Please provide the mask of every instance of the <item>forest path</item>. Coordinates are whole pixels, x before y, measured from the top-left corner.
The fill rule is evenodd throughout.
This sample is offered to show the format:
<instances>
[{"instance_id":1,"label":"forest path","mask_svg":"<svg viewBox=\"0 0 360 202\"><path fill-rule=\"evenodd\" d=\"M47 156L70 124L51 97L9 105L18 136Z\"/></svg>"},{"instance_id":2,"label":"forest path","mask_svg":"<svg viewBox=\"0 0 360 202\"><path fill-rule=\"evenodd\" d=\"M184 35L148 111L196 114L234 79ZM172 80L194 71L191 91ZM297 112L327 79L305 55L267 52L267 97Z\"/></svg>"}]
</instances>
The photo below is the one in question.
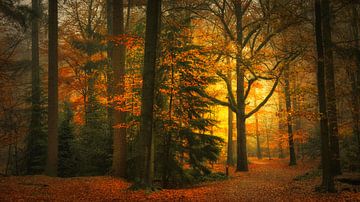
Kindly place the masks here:
<instances>
[{"instance_id":1,"label":"forest path","mask_svg":"<svg viewBox=\"0 0 360 202\"><path fill-rule=\"evenodd\" d=\"M303 162L299 161L297 166L288 167L288 160L262 160L250 159L251 163L249 167L249 172L235 172L232 167L230 171L231 178L227 180L204 183L195 187L185 189L167 190L163 190L151 193L146 193L143 191L131 191L127 189L131 184L118 179L107 177L81 177L64 179L41 176L7 177L0 177L0 201L360 201L360 193L347 192L343 192L336 194L321 194L314 192L314 187L320 183L320 177L299 181L295 181L294 178L311 170L317 165L317 163ZM216 164L214 169L218 171L224 171L224 165Z\"/></svg>"}]
</instances>

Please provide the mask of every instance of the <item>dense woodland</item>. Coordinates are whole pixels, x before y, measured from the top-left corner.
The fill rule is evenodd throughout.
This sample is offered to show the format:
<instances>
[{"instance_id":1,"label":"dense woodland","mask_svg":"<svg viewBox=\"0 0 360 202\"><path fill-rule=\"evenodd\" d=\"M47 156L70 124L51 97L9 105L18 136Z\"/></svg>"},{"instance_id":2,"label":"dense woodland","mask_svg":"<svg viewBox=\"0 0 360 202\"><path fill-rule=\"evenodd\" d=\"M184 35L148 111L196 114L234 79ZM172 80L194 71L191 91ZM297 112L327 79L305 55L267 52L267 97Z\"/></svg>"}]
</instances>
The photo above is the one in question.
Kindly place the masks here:
<instances>
[{"instance_id":1,"label":"dense woodland","mask_svg":"<svg viewBox=\"0 0 360 202\"><path fill-rule=\"evenodd\" d=\"M315 183L304 183L314 192L342 192L340 181L356 187L354 195L347 199L359 200L360 168L360 2L355 0L112 0L0 0L0 179L3 193L11 193L5 186L31 176L78 179L97 179L90 176L112 176L111 183L126 182L129 190L154 190L190 187L211 181L234 184L228 187L234 187L244 179L250 180L267 172L282 176L282 168L290 179L319 178Z\"/></svg>"}]
</instances>

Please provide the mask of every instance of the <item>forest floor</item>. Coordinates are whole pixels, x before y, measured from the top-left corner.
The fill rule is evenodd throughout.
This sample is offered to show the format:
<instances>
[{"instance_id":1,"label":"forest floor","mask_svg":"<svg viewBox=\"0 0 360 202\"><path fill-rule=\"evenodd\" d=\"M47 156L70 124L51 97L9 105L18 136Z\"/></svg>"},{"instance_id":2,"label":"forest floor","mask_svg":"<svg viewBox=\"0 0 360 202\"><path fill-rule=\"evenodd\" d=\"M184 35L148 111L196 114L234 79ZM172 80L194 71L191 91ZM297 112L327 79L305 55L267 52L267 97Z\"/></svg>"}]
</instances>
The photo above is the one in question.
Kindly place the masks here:
<instances>
[{"instance_id":1,"label":"forest floor","mask_svg":"<svg viewBox=\"0 0 360 202\"><path fill-rule=\"evenodd\" d=\"M230 171L231 177L227 180L203 183L190 188L169 190L164 190L148 193L144 191L132 191L128 189L132 184L112 177L80 177L63 179L43 176L0 177L0 201L360 201L360 196L359 187L342 184L337 183L338 193L327 194L315 192L315 187L320 184L320 177L311 171L316 167L317 163L304 161L299 161L297 166L288 167L286 160L260 160L250 159L251 163L249 167L250 171L245 173L235 173L232 167ZM224 165L215 165L213 170L224 171ZM357 193L354 189L358 189Z\"/></svg>"}]
</instances>

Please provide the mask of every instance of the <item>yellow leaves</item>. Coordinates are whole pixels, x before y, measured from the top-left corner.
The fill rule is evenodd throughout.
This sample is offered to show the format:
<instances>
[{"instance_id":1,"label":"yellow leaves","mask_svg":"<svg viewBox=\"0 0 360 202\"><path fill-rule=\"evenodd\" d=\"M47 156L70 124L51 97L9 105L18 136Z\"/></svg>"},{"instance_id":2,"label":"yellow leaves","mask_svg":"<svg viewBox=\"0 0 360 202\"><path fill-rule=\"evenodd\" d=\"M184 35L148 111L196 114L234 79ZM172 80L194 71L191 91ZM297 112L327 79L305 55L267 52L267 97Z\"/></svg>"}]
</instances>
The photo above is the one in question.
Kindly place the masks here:
<instances>
[{"instance_id":1,"label":"yellow leaves","mask_svg":"<svg viewBox=\"0 0 360 202\"><path fill-rule=\"evenodd\" d=\"M105 60L107 58L105 54L101 52L100 53L96 53L90 56L90 60L94 62L97 62Z\"/></svg>"}]
</instances>

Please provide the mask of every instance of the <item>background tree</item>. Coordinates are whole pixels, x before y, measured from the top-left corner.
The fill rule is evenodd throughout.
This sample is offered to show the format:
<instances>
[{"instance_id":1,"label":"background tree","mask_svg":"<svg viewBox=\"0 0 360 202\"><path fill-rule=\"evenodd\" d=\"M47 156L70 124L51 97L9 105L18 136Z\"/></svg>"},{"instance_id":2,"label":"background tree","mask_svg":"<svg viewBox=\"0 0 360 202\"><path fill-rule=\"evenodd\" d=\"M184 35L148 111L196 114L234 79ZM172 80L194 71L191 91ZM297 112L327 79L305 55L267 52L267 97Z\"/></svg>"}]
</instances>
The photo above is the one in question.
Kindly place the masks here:
<instances>
[{"instance_id":1,"label":"background tree","mask_svg":"<svg viewBox=\"0 0 360 202\"><path fill-rule=\"evenodd\" d=\"M75 176L78 171L75 157L74 146L74 141L75 137L73 121L73 112L71 108L71 104L68 102L64 102L63 106L62 119L59 128L59 155L58 160L59 158L58 167L58 176L63 177L71 177Z\"/></svg>"},{"instance_id":2,"label":"background tree","mask_svg":"<svg viewBox=\"0 0 360 202\"><path fill-rule=\"evenodd\" d=\"M34 17L32 20L31 32L32 44L32 68L31 75L32 79L31 86L32 90L31 95L31 119L29 128L30 130L27 139L27 174L40 174L44 170L46 159L46 136L45 132L43 128L43 112L41 100L41 90L40 69L41 71L39 60L39 24L41 16L40 5L40 1L36 0L32 0L32 10L34 13Z\"/></svg>"},{"instance_id":3,"label":"background tree","mask_svg":"<svg viewBox=\"0 0 360 202\"><path fill-rule=\"evenodd\" d=\"M58 49L58 9L57 0L49 1L49 34L48 32L49 40L49 47L48 51L49 53L48 60L49 66L48 75L49 73L48 82L48 150L46 167L45 171L47 175L52 176L57 176L58 154Z\"/></svg>"},{"instance_id":4,"label":"background tree","mask_svg":"<svg viewBox=\"0 0 360 202\"><path fill-rule=\"evenodd\" d=\"M113 130L113 158L112 171L115 176L124 177L126 176L126 163L127 159L126 154L127 146L125 121L126 123L126 113L118 109L113 111L115 115L113 115L115 127ZM115 46L114 46L111 52L111 58L113 71L114 85L115 96L124 96L125 88L125 54L125 44L120 44ZM112 34L121 38L124 34L124 14L123 12L124 8L122 0L113 0L112 10L113 8L112 17ZM125 104L120 102L116 106L121 106Z\"/></svg>"},{"instance_id":5,"label":"background tree","mask_svg":"<svg viewBox=\"0 0 360 202\"><path fill-rule=\"evenodd\" d=\"M141 106L141 121L140 130L141 146L138 151L144 151L141 155L139 164L139 168L141 173L141 182L147 187L152 186L152 178L153 174L150 172L153 170L151 167L153 159L151 154L153 147L153 130L152 132L153 126L154 88L155 88L155 73L156 59L158 36L159 16L161 12L161 1L155 0L147 0L146 21L145 46L144 62L143 79Z\"/></svg>"},{"instance_id":6,"label":"background tree","mask_svg":"<svg viewBox=\"0 0 360 202\"><path fill-rule=\"evenodd\" d=\"M323 37L322 23L323 23L322 17L323 15L321 6L321 0L315 0L315 10L316 22L315 26L316 32L317 56L317 81L319 101L320 122L321 138L321 144L322 166L322 186L328 191L334 191L333 175L331 171L331 163L330 139L328 130L327 113L326 109L327 109L325 82L325 71L324 60Z\"/></svg>"}]
</instances>

